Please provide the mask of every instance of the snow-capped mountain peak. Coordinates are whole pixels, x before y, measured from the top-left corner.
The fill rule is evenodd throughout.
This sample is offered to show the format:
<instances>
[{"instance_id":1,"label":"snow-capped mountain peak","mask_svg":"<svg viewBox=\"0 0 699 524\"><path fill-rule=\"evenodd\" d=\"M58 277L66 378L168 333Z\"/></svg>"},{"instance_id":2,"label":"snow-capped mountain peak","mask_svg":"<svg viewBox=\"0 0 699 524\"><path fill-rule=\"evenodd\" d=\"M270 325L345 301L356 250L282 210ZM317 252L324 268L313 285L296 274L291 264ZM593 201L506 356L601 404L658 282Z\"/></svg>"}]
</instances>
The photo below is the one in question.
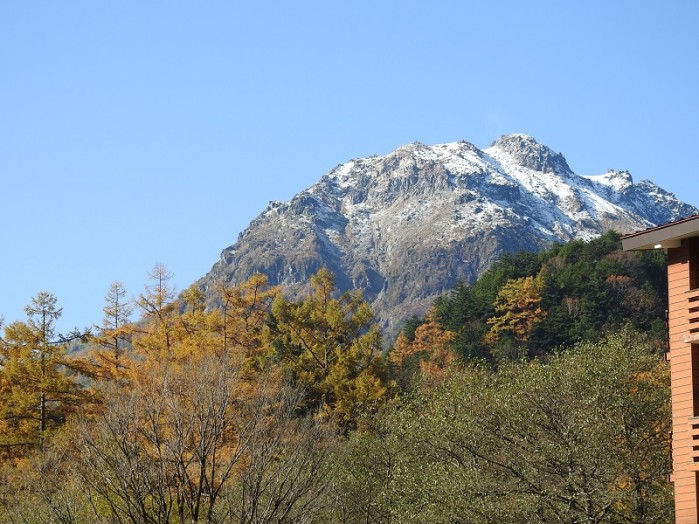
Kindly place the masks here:
<instances>
[{"instance_id":1,"label":"snow-capped mountain peak","mask_svg":"<svg viewBox=\"0 0 699 524\"><path fill-rule=\"evenodd\" d=\"M291 294L303 287L313 273L324 265L333 271L340 289L360 288L386 324L422 311L438 296L454 286L457 281L472 281L485 271L503 252L540 249L556 241L591 238L611 229L624 233L698 213L698 209L686 204L647 180L635 184L629 172L613 171L597 176L579 176L570 169L564 157L525 134L505 135L483 151L467 141L430 145L415 142L401 147L386 155L354 159L335 167L314 185L286 202L272 202L240 236L236 243L223 251L220 260L199 283L206 289L217 279L242 282L254 272L266 273L271 283L285 285Z\"/></svg>"},{"instance_id":2,"label":"snow-capped mountain peak","mask_svg":"<svg viewBox=\"0 0 699 524\"><path fill-rule=\"evenodd\" d=\"M560 175L573 174L563 154L556 153L546 146L538 143L533 137L522 134L511 134L503 136L492 144L486 152L495 158L508 159L515 164L545 173L554 172Z\"/></svg>"}]
</instances>

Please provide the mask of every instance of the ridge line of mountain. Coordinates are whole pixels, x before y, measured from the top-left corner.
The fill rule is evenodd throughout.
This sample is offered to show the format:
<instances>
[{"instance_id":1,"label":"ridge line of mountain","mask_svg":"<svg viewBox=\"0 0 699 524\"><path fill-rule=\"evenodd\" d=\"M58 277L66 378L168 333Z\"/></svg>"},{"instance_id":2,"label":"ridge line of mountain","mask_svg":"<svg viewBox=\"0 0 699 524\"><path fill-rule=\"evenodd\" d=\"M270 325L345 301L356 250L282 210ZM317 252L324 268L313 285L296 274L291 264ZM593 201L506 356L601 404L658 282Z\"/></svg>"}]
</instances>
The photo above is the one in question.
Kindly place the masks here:
<instances>
[{"instance_id":1,"label":"ridge line of mountain","mask_svg":"<svg viewBox=\"0 0 699 524\"><path fill-rule=\"evenodd\" d=\"M579 175L573 172L562 153L557 153L525 134L504 135L483 150L466 141L429 145L416 142L401 146L386 155L357 158L337 165L311 186L286 202L272 201L239 236L234 244L224 249L211 271L196 283L214 301L212 290L214 281L243 282L257 271L266 274L271 285L282 285L292 298L305 291L310 275L327 266L334 274L339 290L361 289L387 330L394 331L402 320L414 314L422 314L435 298L451 289L458 281L473 282L503 253L523 250L536 251L556 242L593 238L613 229L624 234L699 213L699 209L685 203L647 179L635 184L629 172L611 170L601 175Z\"/></svg>"}]
</instances>

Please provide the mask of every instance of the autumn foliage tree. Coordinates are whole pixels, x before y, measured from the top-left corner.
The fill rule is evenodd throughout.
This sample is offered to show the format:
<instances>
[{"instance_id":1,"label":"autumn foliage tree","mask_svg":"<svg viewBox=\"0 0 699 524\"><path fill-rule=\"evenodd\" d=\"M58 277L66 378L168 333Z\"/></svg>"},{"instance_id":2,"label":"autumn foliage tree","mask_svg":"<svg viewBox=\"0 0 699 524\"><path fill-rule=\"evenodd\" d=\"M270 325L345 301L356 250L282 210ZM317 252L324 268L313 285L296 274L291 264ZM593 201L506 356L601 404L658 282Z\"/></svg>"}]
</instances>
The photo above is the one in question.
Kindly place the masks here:
<instances>
[{"instance_id":1,"label":"autumn foliage tree","mask_svg":"<svg viewBox=\"0 0 699 524\"><path fill-rule=\"evenodd\" d=\"M68 414L87 398L84 390L75 377L75 367L66 354L68 339L56 333L55 321L62 315L62 309L57 306L57 298L49 292L39 292L26 307L27 322L15 321L4 328L4 336L0 341L0 446L7 450L16 447L40 446L49 432L64 423Z\"/></svg>"},{"instance_id":2,"label":"autumn foliage tree","mask_svg":"<svg viewBox=\"0 0 699 524\"><path fill-rule=\"evenodd\" d=\"M304 386L285 383L284 374L256 359L266 351L262 345L262 332L267 329L268 310L277 290L267 288L265 279L259 275L238 286L221 287L225 308L207 310L202 290L191 286L175 300L166 268L159 266L151 274L153 282L137 300L145 316L133 329L133 349L128 381L103 381L99 389L105 404L100 412L83 418L75 438L79 458L76 469L93 501L95 518L110 518L122 523L231 522L251 523L304 521L325 495L323 480L327 454L335 431L333 424L299 415L306 398Z\"/></svg>"},{"instance_id":3,"label":"autumn foliage tree","mask_svg":"<svg viewBox=\"0 0 699 524\"><path fill-rule=\"evenodd\" d=\"M94 365L94 374L98 377L116 379L123 375L128 365L128 359L124 356L131 346L131 338L133 329L130 323L130 317L133 311L133 304L127 297L127 292L121 282L116 281L111 284L105 299L106 304L103 308L104 317L102 323L92 341L96 347L92 354Z\"/></svg>"},{"instance_id":4,"label":"autumn foliage tree","mask_svg":"<svg viewBox=\"0 0 699 524\"><path fill-rule=\"evenodd\" d=\"M402 388L407 389L419 371L422 376L432 382L438 381L456 360L456 355L451 349L451 343L456 335L452 332L444 329L436 317L436 312L433 308L427 313L425 321L415 329L413 340L409 340L405 334L400 333L389 356L395 376Z\"/></svg>"},{"instance_id":5,"label":"autumn foliage tree","mask_svg":"<svg viewBox=\"0 0 699 524\"><path fill-rule=\"evenodd\" d=\"M175 302L176 295L174 287L171 282L172 274L165 265L158 263L148 274L150 283L138 297L135 302L142 315L143 326L135 331L134 344L138 346L139 350L149 354L154 357L157 355L166 356L170 354L172 349L177 310Z\"/></svg>"},{"instance_id":6,"label":"autumn foliage tree","mask_svg":"<svg viewBox=\"0 0 699 524\"><path fill-rule=\"evenodd\" d=\"M234 350L242 352L245 357L244 366L251 371L259 371L263 369L269 360L270 352L265 343L265 334L274 299L280 294L280 288L268 285L267 277L260 273L252 275L246 282L236 285L221 282L217 284L215 292L220 308L220 313L222 318L221 331L223 350L228 351Z\"/></svg>"},{"instance_id":7,"label":"autumn foliage tree","mask_svg":"<svg viewBox=\"0 0 699 524\"><path fill-rule=\"evenodd\" d=\"M54 330L61 312L52 294L39 294L27 309L28 320L7 325L0 340L0 521L15 524L102 522L165 524L203 522L273 523L504 522L664 522L671 518L668 483L668 370L646 338L626 330L594 342L628 316L646 327L655 327L657 290L642 283L651 267L639 258L612 252L614 237L596 244L553 247L552 254L508 256L474 286L461 285L422 319L413 318L386 358L381 333L371 309L358 292L338 293L331 272L322 270L310 280L308 293L297 301L286 298L260 274L247 282L218 284L211 295L195 285L176 294L168 269L157 264L144 291L132 302L117 282L108 292L104 323L92 341L94 352L81 359L68 354L68 339ZM572 339L585 341L566 351L555 349ZM129 321L131 303L140 310L137 322ZM409 393L398 399L396 382ZM603 310L611 302L619 306L610 313Z\"/></svg>"},{"instance_id":8,"label":"autumn foliage tree","mask_svg":"<svg viewBox=\"0 0 699 524\"><path fill-rule=\"evenodd\" d=\"M154 363L131 388L105 390L106 408L95 424L85 420L80 431L78 444L82 452L79 471L85 483L106 506L110 514L119 521L134 522L167 523L176 518L178 522L199 521L200 517L211 516L222 488L233 473L233 467L241 459L247 438L246 422L235 414L237 370L225 362L218 361L213 357L206 356L187 360L187 367L173 366L169 362Z\"/></svg>"},{"instance_id":9,"label":"autumn foliage tree","mask_svg":"<svg viewBox=\"0 0 699 524\"><path fill-rule=\"evenodd\" d=\"M504 336L514 340L516 344L528 341L533 328L544 320L546 313L541 306L541 300L542 280L540 276L535 277L530 276L521 278L508 280L498 293L494 303L495 315L487 320L491 327L486 336L486 341L493 346L493 354L503 357L503 346L498 344ZM510 358L520 352L516 348L514 353L510 353Z\"/></svg>"},{"instance_id":10,"label":"autumn foliage tree","mask_svg":"<svg viewBox=\"0 0 699 524\"><path fill-rule=\"evenodd\" d=\"M302 302L292 302L279 295L273 304L271 326L267 340L284 367L291 373L295 381L309 389L309 405L316 407L329 414L336 414L345 424L353 425L360 413L371 412L392 395L392 386L386 375L386 370L382 355L382 337L370 306L363 300L358 292L346 292L336 299L333 275L325 268L311 278L311 292Z\"/></svg>"}]
</instances>

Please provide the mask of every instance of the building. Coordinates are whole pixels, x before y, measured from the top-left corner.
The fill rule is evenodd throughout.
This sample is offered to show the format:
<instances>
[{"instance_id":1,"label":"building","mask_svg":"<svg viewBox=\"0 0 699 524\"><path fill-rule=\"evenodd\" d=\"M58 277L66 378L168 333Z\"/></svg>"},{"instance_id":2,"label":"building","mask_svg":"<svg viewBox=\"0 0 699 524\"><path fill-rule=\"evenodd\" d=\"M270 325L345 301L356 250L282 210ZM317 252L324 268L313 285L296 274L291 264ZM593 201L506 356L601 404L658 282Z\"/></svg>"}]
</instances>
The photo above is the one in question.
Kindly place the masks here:
<instances>
[{"instance_id":1,"label":"building","mask_svg":"<svg viewBox=\"0 0 699 524\"><path fill-rule=\"evenodd\" d=\"M625 236L621 239L624 250L664 249L667 253L669 354L671 374L673 472L670 479L674 484L676 522L698 524L699 520L699 301L699 214L688 218Z\"/></svg>"}]
</instances>

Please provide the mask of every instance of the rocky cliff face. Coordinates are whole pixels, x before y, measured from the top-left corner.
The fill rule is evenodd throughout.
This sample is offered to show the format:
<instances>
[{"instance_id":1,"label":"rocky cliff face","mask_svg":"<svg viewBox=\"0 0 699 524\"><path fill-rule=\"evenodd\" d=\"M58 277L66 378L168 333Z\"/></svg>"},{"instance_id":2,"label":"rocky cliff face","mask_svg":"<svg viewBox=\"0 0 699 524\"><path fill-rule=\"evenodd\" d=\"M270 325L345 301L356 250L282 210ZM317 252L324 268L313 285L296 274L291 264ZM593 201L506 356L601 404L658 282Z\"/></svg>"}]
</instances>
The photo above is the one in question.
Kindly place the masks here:
<instances>
[{"instance_id":1,"label":"rocky cliff face","mask_svg":"<svg viewBox=\"0 0 699 524\"><path fill-rule=\"evenodd\" d=\"M453 287L459 280L472 282L504 252L540 249L556 241L592 238L611 229L624 233L663 223L699 212L649 181L634 183L629 172L611 171L603 175L585 177L574 174L563 156L525 135L507 135L482 151L466 141L429 146L418 143L403 146L387 155L352 160L336 167L312 186L285 203L273 202L241 233L236 243L225 249L211 271L197 283L204 289L211 289L214 281L242 282L255 272L266 273L271 284L283 284L291 296L303 289L310 276L324 265L334 272L339 289L361 289L389 331L409 315L422 312L437 297Z\"/></svg>"}]
</instances>

